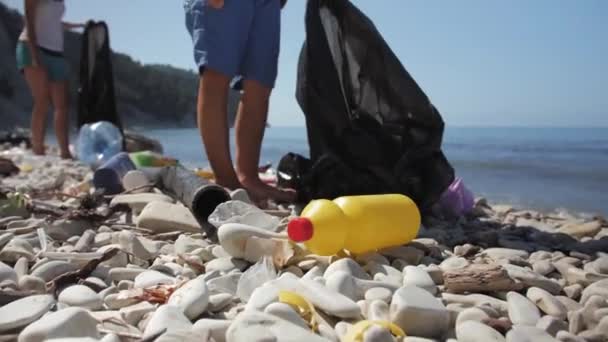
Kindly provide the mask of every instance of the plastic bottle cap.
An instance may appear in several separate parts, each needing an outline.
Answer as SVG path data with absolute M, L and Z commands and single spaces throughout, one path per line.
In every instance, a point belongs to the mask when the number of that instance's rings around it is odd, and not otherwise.
M 290 221 L 288 225 L 288 235 L 291 240 L 297 242 L 303 242 L 307 241 L 311 239 L 314 233 L 314 227 L 312 222 L 307 218 L 300 217 L 302 218 L 297 218 Z

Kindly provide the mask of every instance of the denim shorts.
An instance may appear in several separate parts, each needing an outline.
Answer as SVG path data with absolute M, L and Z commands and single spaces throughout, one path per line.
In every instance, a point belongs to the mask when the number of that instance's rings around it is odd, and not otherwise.
M 39 48 L 39 55 L 41 66 L 47 71 L 48 79 L 52 82 L 68 81 L 69 73 L 69 69 L 68 64 L 65 58 L 61 53 Z M 19 41 L 16 48 L 16 56 L 17 66 L 20 71 L 32 65 L 32 58 L 29 45 L 25 42 Z
M 193 40 L 195 62 L 199 68 L 201 75 L 206 67 L 232 78 L 232 86 L 236 89 L 241 89 L 240 80 L 244 79 L 257 81 L 269 88 L 273 88 L 277 77 L 278 59 L 280 47 L 280 25 L 281 5 L 280 0 L 224 0 L 224 8 L 218 9 L 213 8 L 207 4 L 207 0 L 186 0 L 184 4 L 186 15 L 186 26 Z

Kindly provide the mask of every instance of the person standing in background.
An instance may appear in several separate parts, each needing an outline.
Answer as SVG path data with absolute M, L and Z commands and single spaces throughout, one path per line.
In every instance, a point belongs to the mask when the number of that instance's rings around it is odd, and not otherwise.
M 17 66 L 23 73 L 30 89 L 34 100 L 31 122 L 31 136 L 33 152 L 38 155 L 45 155 L 45 149 L 44 140 L 47 114 L 51 103 L 54 108 L 54 126 L 60 151 L 61 157 L 66 159 L 70 158 L 68 128 L 68 82 L 69 73 L 68 64 L 64 56 L 64 30 L 84 27 L 84 24 L 67 23 L 62 21 L 65 11 L 65 5 L 63 0 L 24 0 L 25 16 L 25 28 L 20 36 L 16 49 Z
M 254 200 L 259 201 L 270 199 L 285 201 L 294 200 L 295 192 L 280 190 L 266 184 L 259 178 L 258 169 L 262 141 L 266 125 L 271 91 L 275 84 L 277 73 L 280 42 L 280 22 L 281 10 L 287 0 L 185 0 L 186 26 L 193 40 L 195 61 L 199 69 L 200 78 L 197 111 L 197 121 L 208 159 L 215 174 L 217 184 L 230 189 L 245 188 Z M 227 108 L 228 94 L 231 81 L 234 88 L 243 91 L 236 120 L 236 170 L 234 169 L 230 153 L 229 130 L 227 119 Z

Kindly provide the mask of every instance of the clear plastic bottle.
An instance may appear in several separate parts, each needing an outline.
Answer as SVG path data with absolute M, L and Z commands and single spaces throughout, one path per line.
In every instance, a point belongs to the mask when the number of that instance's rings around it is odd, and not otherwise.
M 91 124 L 86 124 L 81 127 L 78 138 L 77 145 L 77 155 L 80 160 L 94 168 L 96 168 L 103 164 L 122 151 L 123 147 L 123 137 L 119 129 L 114 125 L 108 122 L 102 121 Z
M 280 223 L 280 218 L 265 213 L 264 211 L 253 205 L 236 200 L 232 200 L 218 205 L 214 212 L 209 217 L 209 222 L 217 228 L 218 228 L 227 223 L 237 223 L 244 224 L 272 231 L 276 231 Z

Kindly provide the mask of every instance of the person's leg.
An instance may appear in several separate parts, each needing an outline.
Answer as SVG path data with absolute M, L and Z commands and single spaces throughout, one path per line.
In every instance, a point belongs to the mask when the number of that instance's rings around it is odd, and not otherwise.
M 254 198 L 270 198 L 281 201 L 290 201 L 295 196 L 293 192 L 282 191 L 268 185 L 260 180 L 258 171 L 262 142 L 267 121 L 270 94 L 276 80 L 280 38 L 280 1 L 255 1 L 256 9 L 244 62 L 244 92 L 236 124 L 236 141 L 237 151 L 236 155 L 237 173 L 240 181 Z
M 218 72 L 208 68 L 200 77 L 197 112 L 197 121 L 199 129 L 204 145 L 207 157 L 216 176 L 216 183 L 230 189 L 236 189 L 241 187 L 233 166 L 230 152 L 229 135 L 229 131 L 227 115 L 228 92 L 229 88 L 230 78 Z
M 252 2 L 248 0 L 232 1 L 226 2 L 222 9 L 215 9 L 209 6 L 206 1 L 198 0 L 193 0 L 186 4 L 186 26 L 193 40 L 194 50 L 194 57 L 200 71 L 200 77 L 197 112 L 198 127 L 204 144 L 208 159 L 215 174 L 217 183 L 227 188 L 234 189 L 241 187 L 232 164 L 229 145 L 229 130 L 227 118 L 228 91 L 231 78 L 238 74 L 246 43 L 250 24 L 254 13 Z
M 68 159 L 72 158 L 69 148 L 69 131 L 68 126 L 69 122 L 68 117 L 68 88 L 67 81 L 59 81 L 57 82 L 50 82 L 51 96 L 54 108 L 54 126 L 58 144 L 59 145 L 61 158 Z
M 270 94 L 271 90 L 255 80 L 244 80 L 244 91 L 236 123 L 236 157 L 237 171 L 240 182 L 253 198 L 270 198 L 281 201 L 289 201 L 293 199 L 293 193 L 279 190 L 266 184 L 259 179 L 259 165 L 261 149 L 267 118 Z
M 44 141 L 46 125 L 46 118 L 50 102 L 50 96 L 49 83 L 46 71 L 41 67 L 33 67 L 29 66 L 24 68 L 24 75 L 31 91 L 34 102 L 33 107 L 31 121 L 31 137 L 32 149 L 35 154 L 44 155 L 45 151 Z

